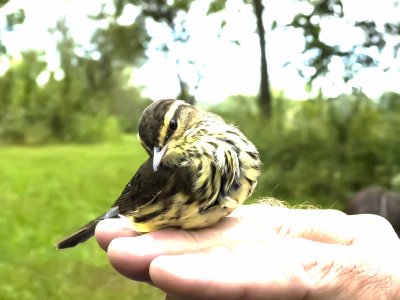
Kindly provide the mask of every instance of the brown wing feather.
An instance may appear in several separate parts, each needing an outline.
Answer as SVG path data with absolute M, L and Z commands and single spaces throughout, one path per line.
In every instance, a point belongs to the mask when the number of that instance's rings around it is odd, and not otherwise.
M 159 168 L 156 172 L 153 171 L 152 164 L 152 158 L 150 157 L 147 161 L 143 163 L 139 169 L 127 185 L 124 190 L 116 201 L 113 206 L 118 206 L 120 215 L 130 211 L 138 209 L 151 203 L 163 190 L 166 186 L 169 179 L 177 172 L 170 168 L 164 167 Z
M 111 209 L 97 218 L 91 221 L 57 244 L 57 248 L 60 249 L 73 247 L 85 241 L 94 235 L 96 225 L 101 219 L 114 218 L 118 216 L 118 214 L 123 214 L 147 205 L 153 201 L 162 193 L 163 189 L 166 185 L 168 179 L 173 175 L 174 171 L 169 168 L 161 168 L 156 172 L 153 171 L 151 157 L 145 162 L 144 162 L 136 173 L 125 187 L 123 191 L 113 205 Z

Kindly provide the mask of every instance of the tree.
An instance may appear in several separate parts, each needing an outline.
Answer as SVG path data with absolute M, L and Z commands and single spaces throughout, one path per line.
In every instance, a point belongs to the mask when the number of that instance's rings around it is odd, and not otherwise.
M 39 87 L 36 80 L 37 76 L 46 68 L 46 64 L 43 58 L 43 53 L 39 53 L 31 51 L 21 53 L 22 58 L 20 63 L 13 65 L 0 79 L 0 142 L 9 142 L 24 143 L 29 139 L 33 138 L 29 131 L 33 129 L 35 121 L 37 118 L 42 116 L 43 108 L 43 104 L 42 100 L 39 96 Z
M 263 115 L 267 116 L 271 116 L 271 105 L 272 99 L 271 95 L 270 86 L 267 63 L 266 50 L 266 43 L 264 21 L 263 16 L 264 6 L 261 0 L 243 0 L 245 5 L 253 5 L 253 8 L 257 24 L 257 32 L 259 37 L 260 51 L 260 88 L 258 97 L 258 101 L 260 109 Z M 213 0 L 210 4 L 209 10 L 208 14 L 219 12 L 225 9 L 226 3 L 227 0 Z M 225 26 L 224 22 L 221 26 Z
M 54 29 L 49 29 L 56 39 L 60 65 L 56 71 L 48 70 L 45 60 L 45 53 L 33 51 L 23 52 L 21 56 L 21 60 L 11 65 L 4 75 L 0 77 L 0 143 L 16 143 L 37 144 L 51 141 L 76 142 L 90 143 L 118 137 L 120 133 L 119 128 L 126 130 L 131 130 L 136 127 L 141 112 L 147 104 L 135 89 L 127 85 L 129 77 L 124 74 L 125 68 L 124 60 L 129 60 L 132 64 L 137 62 L 144 54 L 144 48 L 141 41 L 137 48 L 131 47 L 126 50 L 123 46 L 130 43 L 123 43 L 124 39 L 138 40 L 138 31 L 111 27 L 98 32 L 95 38 L 98 47 L 93 51 L 86 51 L 76 43 L 71 35 L 65 19 L 60 19 Z M 100 52 L 100 56 L 93 56 L 95 51 Z M 128 34 L 135 34 L 133 38 Z
M 306 75 L 299 69 L 300 74 L 308 78 L 310 84 L 317 78 L 326 75 L 329 71 L 329 64 L 335 59 L 340 59 L 343 63 L 345 67 L 345 73 L 343 77 L 346 82 L 352 79 L 357 72 L 363 68 L 368 67 L 381 67 L 386 70 L 391 67 L 381 66 L 380 61 L 380 55 L 386 47 L 393 47 L 393 57 L 397 58 L 399 54 L 400 44 L 400 21 L 390 22 L 386 22 L 382 25 L 371 19 L 360 19 L 356 20 L 347 18 L 345 13 L 344 4 L 341 0 L 299 0 L 310 5 L 312 9 L 307 13 L 301 13 L 296 15 L 288 26 L 302 29 L 305 40 L 304 54 L 307 58 L 305 62 L 305 66 L 313 68 L 314 72 L 310 75 Z M 361 29 L 364 33 L 364 38 L 362 42 L 354 42 L 352 46 L 348 47 L 344 47 L 340 43 L 334 44 L 323 39 L 323 34 L 324 27 L 320 25 L 325 21 L 334 20 L 342 20 L 352 27 Z M 397 43 L 394 46 L 387 43 L 388 38 L 397 39 Z M 392 1 L 393 9 L 396 9 L 399 5 L 399 1 Z
M 19 9 L 14 12 L 7 15 L 6 16 L 6 30 L 10 31 L 13 30 L 13 29 L 15 25 L 23 23 L 25 19 L 25 13 L 23 9 Z M 5 54 L 6 52 L 6 46 L 2 43 L 1 38 L 1 34 L 0 36 L 0 54 Z M 0 8 L 9 2 L 8 1 L 8 0 L 0 0 Z
M 52 113 L 52 126 L 64 140 L 69 140 L 90 142 L 102 139 L 104 131 L 108 131 L 107 124 L 114 124 L 113 118 L 117 117 L 120 122 L 120 126 L 125 130 L 132 130 L 136 125 L 139 115 L 145 105 L 135 89 L 128 87 L 127 83 L 130 78 L 124 74 L 127 65 L 132 66 L 142 59 L 144 55 L 144 42 L 147 36 L 140 24 L 124 27 L 117 27 L 112 19 L 107 28 L 98 30 L 94 35 L 92 41 L 97 46 L 92 51 L 79 51 L 85 54 L 77 55 L 75 50 L 80 47 L 75 43 L 64 20 L 60 20 L 53 31 L 58 38 L 58 50 L 60 57 L 60 67 L 64 75 L 61 81 L 57 82 L 51 81 L 51 85 L 58 87 L 59 94 L 53 101 L 59 104 L 60 108 Z M 129 115 L 129 122 L 126 116 L 127 111 Z M 85 133 L 81 130 L 86 128 Z
M 262 0 L 254 0 L 253 2 L 255 15 L 257 20 L 257 28 L 259 39 L 260 44 L 261 64 L 261 78 L 259 96 L 259 102 L 262 113 L 267 116 L 271 116 L 271 95 L 267 64 L 265 32 L 263 20 L 263 12 L 264 6 L 263 8 Z
M 194 0 L 173 0 L 175 1 L 159 0 L 144 1 L 138 0 L 118 0 L 115 2 L 116 6 L 115 16 L 120 16 L 123 12 L 124 8 L 128 3 L 140 8 L 140 13 L 138 18 L 144 18 L 153 20 L 157 22 L 166 24 L 170 29 L 175 43 L 186 43 L 190 38 L 190 34 L 185 27 L 185 16 L 189 10 Z M 243 0 L 245 5 L 253 5 L 257 23 L 257 31 L 259 36 L 261 59 L 261 76 L 259 98 L 259 105 L 263 114 L 268 115 L 271 113 L 271 94 L 267 66 L 265 33 L 263 15 L 264 8 L 261 0 L 249 1 L 251 0 Z M 180 87 L 179 97 L 189 102 L 193 102 L 194 98 L 190 94 L 190 89 L 188 84 L 184 79 L 182 75 L 177 70 L 177 76 Z M 219 12 L 225 8 L 226 0 L 214 0 L 210 2 L 208 14 Z M 192 87 L 196 88 L 202 78 L 195 61 L 188 61 L 187 63 L 195 67 L 197 70 L 198 81 Z M 170 51 L 170 46 L 165 44 L 159 48 L 166 53 Z M 182 62 L 180 58 L 176 62 L 178 67 Z M 104 17 L 102 13 L 98 15 Z
M 176 0 L 172 1 L 164 0 L 152 0 L 148 1 L 136 0 L 116 0 L 115 3 L 116 8 L 114 16 L 116 18 L 122 15 L 125 7 L 129 4 L 136 6 L 140 9 L 140 14 L 136 19 L 135 23 L 140 22 L 144 24 L 146 20 L 150 19 L 156 22 L 166 24 L 170 30 L 175 43 L 186 43 L 190 37 L 185 27 L 184 21 L 178 21 L 176 16 L 187 13 L 191 5 L 194 0 Z M 179 72 L 177 67 L 177 78 L 179 82 L 180 91 L 178 97 L 191 103 L 194 103 L 194 98 L 190 93 L 190 87 Z M 165 43 L 159 47 L 163 52 L 168 53 L 170 50 L 170 45 Z M 181 63 L 181 59 L 176 61 L 177 66 Z M 104 18 L 104 11 L 99 16 Z

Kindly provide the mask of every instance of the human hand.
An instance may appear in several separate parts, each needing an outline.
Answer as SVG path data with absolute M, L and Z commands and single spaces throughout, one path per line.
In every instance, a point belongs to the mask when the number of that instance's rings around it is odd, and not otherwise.
M 291 209 L 260 204 L 243 206 L 211 228 L 189 231 L 173 229 L 165 229 L 143 235 L 139 235 L 126 227 L 126 223 L 116 218 L 100 222 L 96 229 L 96 237 L 101 247 L 107 251 L 110 262 L 118 272 L 134 280 L 149 282 L 177 298 L 206 299 L 400 299 L 400 241 L 389 223 L 381 217 L 372 215 L 359 215 L 349 216 L 334 210 Z

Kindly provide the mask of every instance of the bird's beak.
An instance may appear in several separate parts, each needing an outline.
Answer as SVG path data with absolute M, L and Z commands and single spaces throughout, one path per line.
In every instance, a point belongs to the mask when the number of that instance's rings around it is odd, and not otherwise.
M 153 171 L 156 172 L 161 161 L 165 155 L 165 154 L 167 150 L 168 146 L 167 144 L 161 149 L 161 151 L 159 147 L 154 147 L 153 150 Z

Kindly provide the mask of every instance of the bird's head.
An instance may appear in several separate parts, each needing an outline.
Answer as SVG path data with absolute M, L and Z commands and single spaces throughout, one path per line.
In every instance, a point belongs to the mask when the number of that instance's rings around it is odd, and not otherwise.
M 148 106 L 143 112 L 140 118 L 139 123 L 138 137 L 142 145 L 153 159 L 153 169 L 155 172 L 165 157 L 173 163 L 173 159 L 180 155 L 184 155 L 184 148 L 180 149 L 180 145 L 186 132 L 196 123 L 198 113 L 199 111 L 194 107 L 181 100 L 165 99 L 154 102 Z

